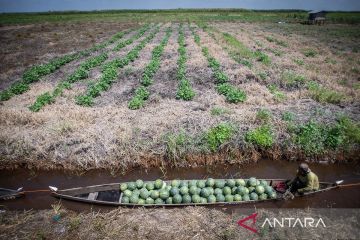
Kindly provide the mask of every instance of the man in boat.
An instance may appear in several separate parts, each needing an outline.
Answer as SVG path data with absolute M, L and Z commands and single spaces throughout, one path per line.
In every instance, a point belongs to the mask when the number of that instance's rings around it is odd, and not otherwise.
M 296 176 L 293 180 L 289 181 L 286 182 L 287 186 L 288 186 L 291 193 L 296 193 L 302 194 L 308 192 L 319 190 L 319 181 L 317 175 L 310 170 L 309 166 L 305 163 L 301 163 L 299 166 L 298 171 Z

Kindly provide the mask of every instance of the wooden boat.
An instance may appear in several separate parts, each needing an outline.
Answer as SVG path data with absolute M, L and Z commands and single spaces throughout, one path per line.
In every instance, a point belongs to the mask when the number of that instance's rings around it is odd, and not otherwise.
M 142 204 L 122 203 L 122 193 L 120 190 L 120 183 L 111 183 L 109 184 L 95 185 L 91 186 L 74 188 L 59 190 L 58 188 L 50 186 L 49 187 L 51 191 L 52 195 L 58 198 L 71 200 L 81 202 L 104 205 L 115 206 L 128 206 L 132 207 L 136 206 L 147 207 L 152 207 L 167 206 L 171 207 L 192 206 L 198 206 L 205 205 L 203 206 L 220 205 L 231 205 L 248 203 L 252 203 L 272 201 L 283 200 L 284 198 L 284 194 L 276 191 L 277 195 L 276 199 L 256 200 L 233 202 L 200 203 L 172 204 Z M 320 182 L 320 189 L 316 191 L 309 192 L 301 195 L 296 194 L 293 196 L 298 197 L 305 196 L 323 192 L 333 189 L 338 188 L 343 181 L 341 180 L 333 183 L 331 182 Z M 258 179 L 261 180 L 266 180 L 269 185 L 273 187 L 280 182 L 284 182 L 286 179 Z M 170 184 L 170 181 L 164 181 L 165 183 L 163 187 L 167 184 Z
M 9 200 L 17 198 L 24 196 L 23 188 L 20 188 L 16 190 L 3 188 L 0 188 L 0 200 Z

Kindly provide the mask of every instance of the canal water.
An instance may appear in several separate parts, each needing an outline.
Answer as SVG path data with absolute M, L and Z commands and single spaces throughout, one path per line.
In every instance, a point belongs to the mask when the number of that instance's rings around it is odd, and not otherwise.
M 165 180 L 174 179 L 204 179 L 209 177 L 216 178 L 247 178 L 253 176 L 259 178 L 281 178 L 290 179 L 296 174 L 296 170 L 299 163 L 294 162 L 262 160 L 257 163 L 242 165 L 219 165 L 208 167 L 165 169 L 136 169 L 129 171 L 124 174 L 112 174 L 108 171 L 100 170 L 89 171 L 83 174 L 61 171 L 43 171 L 15 170 L 14 171 L 4 170 L 0 171 L 0 187 L 16 189 L 23 186 L 25 191 L 35 190 L 48 189 L 48 186 L 55 186 L 60 189 L 126 181 L 132 181 L 137 179 L 150 180 L 161 178 Z M 360 208 L 360 186 L 354 187 L 346 187 L 308 196 L 285 201 L 280 201 L 261 203 L 256 204 L 256 208 L 305 208 L 309 207 L 322 208 Z M 320 181 L 333 182 L 337 180 L 344 180 L 344 184 L 356 183 L 360 182 L 360 164 L 343 164 L 309 164 L 312 171 L 318 175 Z M 40 192 L 36 193 L 29 193 L 23 198 L 7 201 L 0 202 L 1 208 L 22 210 L 25 209 L 50 209 L 51 205 L 58 202 L 59 200 L 51 196 L 49 192 Z M 113 208 L 69 201 L 67 200 L 61 200 L 62 205 L 69 209 L 77 211 L 84 211 L 95 210 L 106 211 Z M 226 207 L 225 209 L 248 208 L 255 207 L 250 203 L 242 205 Z

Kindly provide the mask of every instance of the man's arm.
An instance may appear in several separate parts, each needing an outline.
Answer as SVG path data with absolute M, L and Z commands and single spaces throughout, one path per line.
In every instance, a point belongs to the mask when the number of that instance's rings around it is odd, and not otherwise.
M 298 189 L 297 191 L 300 193 L 302 193 L 313 190 L 314 182 L 315 181 L 311 174 L 308 174 L 307 181 L 307 185 L 303 188 Z

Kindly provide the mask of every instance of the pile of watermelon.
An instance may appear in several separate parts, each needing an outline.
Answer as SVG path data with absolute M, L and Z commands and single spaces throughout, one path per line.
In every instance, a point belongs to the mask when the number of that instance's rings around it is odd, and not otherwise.
M 120 186 L 120 190 L 122 193 L 122 203 L 140 204 L 191 204 L 189 203 L 199 204 L 221 202 L 234 202 L 254 200 L 260 200 L 273 199 L 277 197 L 275 190 L 264 180 L 260 180 L 260 181 L 253 177 L 246 180 L 242 179 L 233 179 L 221 180 L 209 178 L 206 180 L 192 180 L 188 181 L 182 180 L 174 180 L 169 184 L 168 184 L 160 179 L 153 181 L 144 183 L 143 179 L 135 182 L 122 183 Z

